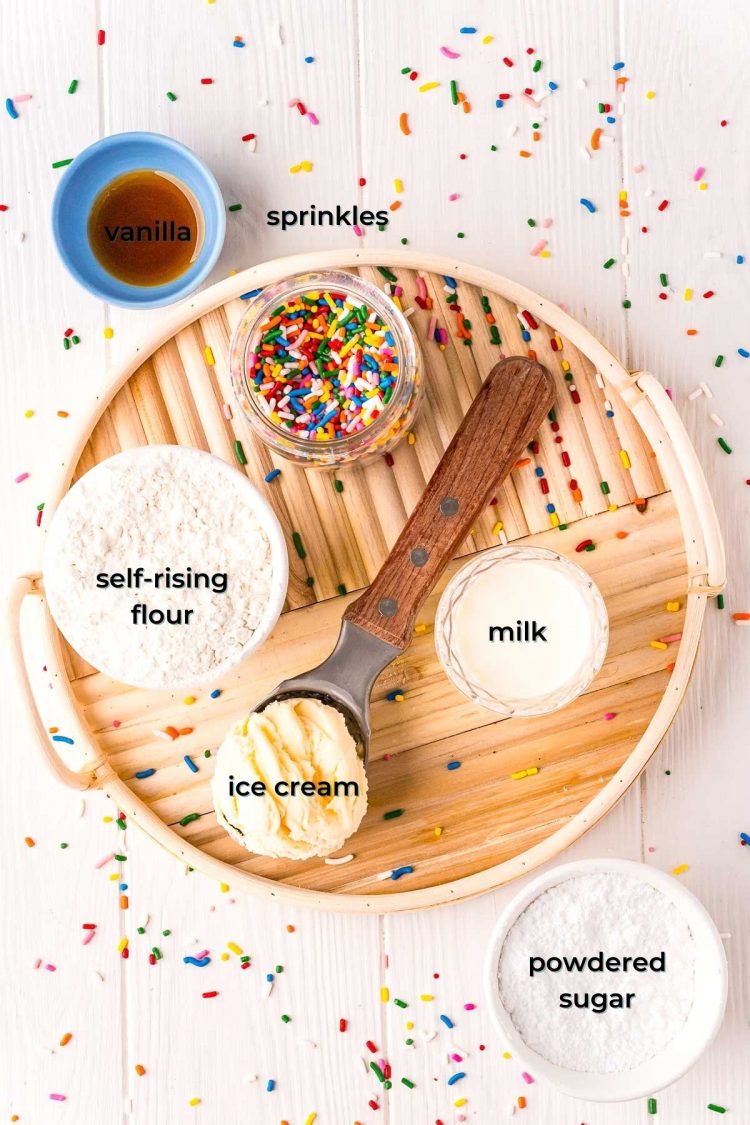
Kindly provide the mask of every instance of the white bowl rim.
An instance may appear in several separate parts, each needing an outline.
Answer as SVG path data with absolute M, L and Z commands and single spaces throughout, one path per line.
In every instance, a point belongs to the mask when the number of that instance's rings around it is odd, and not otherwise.
M 132 461 L 147 455 L 164 451 L 193 459 L 203 458 L 213 461 L 218 471 L 247 491 L 251 506 L 268 538 L 271 552 L 272 568 L 271 591 L 261 621 L 248 642 L 237 655 L 224 661 L 205 676 L 198 676 L 182 681 L 173 681 L 167 686 L 149 684 L 132 680 L 127 681 L 129 686 L 151 690 L 174 692 L 206 686 L 215 683 L 235 669 L 266 640 L 277 623 L 287 595 L 289 570 L 288 553 L 281 524 L 269 502 L 247 476 L 225 460 L 210 452 L 195 447 L 160 443 L 141 446 L 119 452 L 93 466 L 90 472 L 102 465 Z M 84 659 L 106 675 L 111 673 L 73 645 Z M 76 487 L 77 481 L 63 497 L 52 517 L 52 521 L 69 494 Z
M 572 1097 L 601 1102 L 620 1102 L 646 1097 L 672 1084 L 688 1071 L 716 1037 L 724 1016 L 728 990 L 727 957 L 717 927 L 701 901 L 675 877 L 647 864 L 627 859 L 603 857 L 574 861 L 554 867 L 531 879 L 507 904 L 494 928 L 486 953 L 484 967 L 485 995 L 495 1024 L 514 1056 L 539 1077 L 547 1081 L 558 1091 Z M 704 1032 L 699 1042 L 689 1048 L 679 1044 L 691 1026 L 695 1005 L 681 1031 L 660 1053 L 632 1070 L 598 1073 L 575 1071 L 550 1062 L 523 1041 L 501 1001 L 497 983 L 497 970 L 504 941 L 513 924 L 534 899 L 552 887 L 582 874 L 600 872 L 622 873 L 643 881 L 663 892 L 683 914 L 693 932 L 700 931 L 714 963 L 707 963 L 701 974 L 705 984 L 712 972 L 719 978 L 713 1001 L 702 1014 L 701 1022 Z M 696 961 L 696 989 L 699 966 Z M 672 1055 L 672 1065 L 664 1064 Z

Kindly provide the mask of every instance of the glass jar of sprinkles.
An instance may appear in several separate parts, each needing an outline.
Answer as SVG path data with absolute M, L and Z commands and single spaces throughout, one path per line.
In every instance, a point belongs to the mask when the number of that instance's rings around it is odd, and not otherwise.
M 358 276 L 338 270 L 294 275 L 267 288 L 251 300 L 234 333 L 230 348 L 230 367 L 235 394 L 255 433 L 278 454 L 309 467 L 332 467 L 386 453 L 412 425 L 420 400 L 422 380 L 416 341 L 402 312 L 387 294 Z

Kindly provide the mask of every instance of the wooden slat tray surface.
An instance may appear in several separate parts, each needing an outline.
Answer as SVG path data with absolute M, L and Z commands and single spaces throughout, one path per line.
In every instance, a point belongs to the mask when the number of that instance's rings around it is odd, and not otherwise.
M 390 910 L 450 901 L 502 883 L 556 854 L 610 808 L 647 761 L 677 710 L 695 656 L 707 592 L 708 565 L 683 497 L 664 483 L 662 448 L 657 458 L 629 404 L 644 397 L 631 376 L 587 333 L 553 306 L 500 278 L 464 266 L 418 262 L 402 251 L 380 264 L 373 254 L 350 252 L 283 260 L 245 271 L 170 314 L 162 334 L 141 348 L 119 375 L 116 392 L 84 434 L 59 489 L 119 450 L 151 443 L 176 443 L 206 449 L 234 464 L 233 442 L 239 438 L 249 461 L 243 470 L 271 501 L 289 541 L 290 581 L 286 609 L 269 641 L 220 687 L 217 700 L 204 690 L 190 706 L 179 696 L 125 687 L 91 668 L 66 645 L 46 616 L 77 735 L 66 762 L 107 790 L 130 817 L 192 866 L 201 867 L 231 885 L 339 909 Z M 501 356 L 530 352 L 549 368 L 558 384 L 555 412 L 538 433 L 538 448 L 514 470 L 463 544 L 464 557 L 508 540 L 546 546 L 571 557 L 591 573 L 605 598 L 610 618 L 610 643 L 604 666 L 586 694 L 560 712 L 542 718 L 505 720 L 466 701 L 442 672 L 434 650 L 433 618 L 440 591 L 459 564 L 455 562 L 418 617 L 425 629 L 378 681 L 373 693 L 369 812 L 346 848 L 355 858 L 342 866 L 266 859 L 247 853 L 216 824 L 210 793 L 213 756 L 228 726 L 280 680 L 313 666 L 331 650 L 347 601 L 373 578 L 488 371 Z M 279 459 L 253 437 L 232 396 L 227 356 L 231 331 L 246 307 L 240 295 L 302 268 L 346 267 L 383 287 L 378 263 L 393 271 L 422 352 L 427 398 L 410 437 L 386 460 L 335 472 L 305 471 Z M 426 338 L 432 315 L 449 333 L 445 348 Z M 172 743 L 152 733 L 168 725 L 195 729 Z M 418 272 L 433 302 L 431 311 L 415 305 Z M 381 875 L 404 864 L 415 870 L 397 881 Z M 683 633 L 665 649 L 652 648 L 653 639 Z M 456 334 L 464 320 L 470 322 L 470 346 Z M 514 781 L 511 774 L 534 766 L 539 773 Z M 263 478 L 276 464 L 283 472 L 268 486 Z M 302 537 L 305 558 L 292 547 L 293 531 Z M 577 553 L 576 545 L 590 538 L 596 550 Z M 185 753 L 200 765 L 196 775 L 183 764 Z M 178 821 L 196 811 L 201 816 L 182 828 Z M 149 767 L 157 772 L 143 781 L 134 774 Z M 398 807 L 404 814 L 385 821 L 384 814 Z M 678 613 L 665 610 L 668 600 L 681 603 Z M 233 404 L 233 419 L 225 418 L 224 403 Z M 403 703 L 386 698 L 398 687 Z M 491 342 L 491 321 L 502 343 Z

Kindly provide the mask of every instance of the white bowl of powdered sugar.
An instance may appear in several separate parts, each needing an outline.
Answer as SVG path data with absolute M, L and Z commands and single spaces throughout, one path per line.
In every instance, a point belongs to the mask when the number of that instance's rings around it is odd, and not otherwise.
M 75 483 L 56 509 L 47 533 L 43 572 L 45 593 L 53 619 L 70 645 L 89 663 L 115 680 L 143 688 L 182 690 L 218 681 L 264 641 L 278 620 L 287 591 L 288 559 L 282 529 L 272 507 L 245 475 L 221 459 L 201 450 L 177 446 L 146 446 L 117 454 L 95 466 Z
M 577 861 L 548 871 L 529 882 L 508 905 L 493 933 L 485 965 L 485 982 L 489 1004 L 507 1049 L 537 1078 L 545 1079 L 565 1094 L 587 1099 L 612 1102 L 645 1097 L 669 1085 L 689 1069 L 716 1035 L 723 1017 L 727 993 L 726 958 L 719 933 L 703 905 L 675 878 L 643 864 L 617 859 Z

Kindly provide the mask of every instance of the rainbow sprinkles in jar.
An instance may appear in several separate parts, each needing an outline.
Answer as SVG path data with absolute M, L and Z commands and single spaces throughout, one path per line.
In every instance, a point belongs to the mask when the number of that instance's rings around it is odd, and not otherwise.
M 420 381 L 415 340 L 400 309 L 380 290 L 354 275 L 334 271 L 324 274 L 299 275 L 266 290 L 250 305 L 234 335 L 231 350 L 232 377 L 239 402 L 257 434 L 276 452 L 314 468 L 343 464 L 388 451 L 413 421 L 419 401 Z

